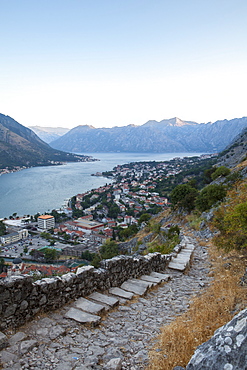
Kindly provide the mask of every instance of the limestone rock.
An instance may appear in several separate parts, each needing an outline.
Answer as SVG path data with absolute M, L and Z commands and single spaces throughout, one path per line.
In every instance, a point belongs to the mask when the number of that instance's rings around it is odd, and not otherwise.
M 206 342 L 199 346 L 196 350 L 189 363 L 186 368 L 186 370 L 205 370 L 203 369 L 217 370 L 221 369 L 228 370 L 242 370 L 247 368 L 247 308 L 243 310 L 224 326 L 215 331 L 214 336 Z
M 121 358 L 114 358 L 110 360 L 106 365 L 105 367 L 104 365 L 104 369 L 111 370 L 121 370 L 122 368 L 122 362 Z

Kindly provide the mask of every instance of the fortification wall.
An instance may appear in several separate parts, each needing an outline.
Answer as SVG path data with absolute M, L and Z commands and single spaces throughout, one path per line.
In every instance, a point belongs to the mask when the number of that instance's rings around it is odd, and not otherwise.
M 158 253 L 154 253 L 144 256 L 133 257 L 131 256 L 119 256 L 101 262 L 101 268 L 96 269 L 92 266 L 87 266 L 78 268 L 77 273 L 69 273 L 59 277 L 46 278 L 35 281 L 31 276 L 13 276 L 0 281 L 0 331 L 10 327 L 17 327 L 23 324 L 32 318 L 38 313 L 50 311 L 60 308 L 68 302 L 79 297 L 85 297 L 95 291 L 105 291 L 112 287 L 117 287 L 130 278 L 137 278 L 144 274 L 149 274 L 153 271 L 161 272 L 165 269 L 173 254 L 165 255 Z

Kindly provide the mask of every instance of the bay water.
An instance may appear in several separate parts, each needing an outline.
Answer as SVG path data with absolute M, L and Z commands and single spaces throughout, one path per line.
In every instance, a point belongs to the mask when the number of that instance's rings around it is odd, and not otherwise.
M 15 213 L 19 216 L 48 212 L 52 210 L 61 208 L 65 200 L 79 193 L 85 192 L 89 190 L 97 188 L 111 182 L 111 180 L 106 178 L 90 175 L 99 172 L 112 170 L 114 166 L 132 162 L 149 161 L 167 161 L 177 157 L 189 157 L 204 154 L 202 153 L 88 153 L 86 154 L 98 159 L 100 161 L 89 162 L 68 163 L 64 165 L 56 166 L 35 167 L 12 173 L 6 174 L 0 176 L 0 218 L 8 217 Z

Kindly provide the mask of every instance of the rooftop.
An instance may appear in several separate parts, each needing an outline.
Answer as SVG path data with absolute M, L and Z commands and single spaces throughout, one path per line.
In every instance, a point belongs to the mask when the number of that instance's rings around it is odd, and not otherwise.
M 50 215 L 42 215 L 37 218 L 39 219 L 45 219 L 43 220 L 48 219 L 53 219 L 54 217 Z

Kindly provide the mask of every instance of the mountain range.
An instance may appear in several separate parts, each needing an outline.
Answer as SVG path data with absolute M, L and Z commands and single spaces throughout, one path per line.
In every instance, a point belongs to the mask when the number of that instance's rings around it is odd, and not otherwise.
M 5 168 L 7 167 L 11 169 L 18 166 L 22 167 L 25 166 L 29 167 L 36 166 L 58 164 L 62 162 L 77 161 L 83 161 L 89 158 L 85 156 L 72 154 L 63 152 L 50 147 L 50 146 L 39 138 L 33 131 L 19 123 L 10 117 L 0 114 L 0 168 Z
M 33 126 L 29 126 L 30 129 L 34 132 L 45 142 L 49 144 L 51 142 L 57 139 L 68 132 L 69 130 L 68 128 L 58 127 L 49 127 Z
M 243 129 L 247 127 L 247 117 L 228 120 L 220 120 L 213 123 L 198 123 L 191 121 L 184 121 L 178 118 L 166 119 L 159 121 L 149 121 L 140 126 L 130 125 L 121 127 L 105 128 L 94 128 L 93 126 L 85 125 L 75 127 L 59 138 L 49 144 L 56 149 L 77 153 L 108 152 L 157 152 L 161 153 L 170 152 L 219 152 L 225 148 Z

